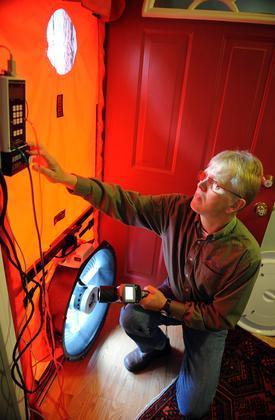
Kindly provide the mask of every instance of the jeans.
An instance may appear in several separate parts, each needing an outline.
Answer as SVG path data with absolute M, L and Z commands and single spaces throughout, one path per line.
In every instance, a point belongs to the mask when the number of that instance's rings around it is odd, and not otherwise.
M 217 331 L 196 330 L 183 326 L 183 336 L 185 347 L 182 363 L 176 385 L 176 394 L 178 407 L 182 415 L 187 415 L 191 418 L 199 418 L 207 413 L 215 395 L 219 379 L 221 363 L 227 334 L 227 330 Z M 163 331 L 159 328 L 159 325 L 182 325 L 181 322 L 163 315 L 159 312 L 145 310 L 139 305 L 130 304 L 121 310 L 120 319 L 120 324 L 124 329 L 128 336 L 133 339 L 142 352 L 147 353 L 157 349 L 162 349 L 166 341 L 166 336 Z

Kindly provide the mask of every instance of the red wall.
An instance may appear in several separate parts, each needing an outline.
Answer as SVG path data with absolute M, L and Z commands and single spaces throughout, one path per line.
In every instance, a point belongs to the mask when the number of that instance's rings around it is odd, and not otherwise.
M 260 157 L 266 174 L 274 174 L 275 125 L 274 120 L 275 98 L 275 29 L 273 25 L 265 25 L 177 19 L 141 18 L 141 1 L 129 1 L 125 12 L 121 19 L 109 25 L 107 61 L 107 95 L 105 161 L 104 169 L 105 180 L 120 184 L 126 188 L 146 193 L 158 193 L 181 192 L 191 195 L 195 189 L 197 172 L 206 165 L 212 155 L 224 149 L 248 149 Z M 159 240 L 143 230 L 126 227 L 104 217 L 101 229 L 101 237 L 109 240 L 117 250 L 119 261 L 119 279 L 123 281 L 154 282 L 158 283 L 164 276 Z M 267 202 L 269 207 L 267 216 L 262 218 L 255 215 L 253 202 L 240 216 L 261 243 L 275 200 L 275 185 L 270 190 L 263 188 L 257 200 Z

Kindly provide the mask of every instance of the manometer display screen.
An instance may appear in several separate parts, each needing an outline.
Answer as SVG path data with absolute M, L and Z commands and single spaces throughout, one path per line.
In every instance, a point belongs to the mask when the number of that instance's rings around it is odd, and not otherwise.
M 125 286 L 124 291 L 124 297 L 126 302 L 130 302 L 135 300 L 134 289 L 134 287 L 132 286 Z
M 10 81 L 9 84 L 9 92 L 10 100 L 13 100 L 18 99 L 24 101 L 25 101 L 25 85 L 24 81 Z

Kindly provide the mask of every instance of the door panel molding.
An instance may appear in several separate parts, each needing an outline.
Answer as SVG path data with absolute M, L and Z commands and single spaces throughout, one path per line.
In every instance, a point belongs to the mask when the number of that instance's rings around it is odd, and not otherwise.
M 275 51 L 274 49 L 272 60 L 270 65 L 260 109 L 259 112 L 253 140 L 253 151 L 264 163 L 265 174 L 274 174 L 274 149 L 275 129 L 274 118 L 275 96 Z
M 190 57 L 192 48 L 192 34 L 187 32 L 154 30 L 144 29 L 141 50 L 137 101 L 135 119 L 135 129 L 132 162 L 132 167 L 138 169 L 145 169 L 153 172 L 158 171 L 169 174 L 174 174 L 178 153 L 184 101 L 186 89 L 186 81 L 188 77 Z
M 163 262 L 160 238 L 154 233 L 140 228 L 128 227 L 126 237 L 125 273 L 127 280 L 132 280 L 133 282 L 137 279 L 145 284 L 149 284 L 152 278 L 155 281 L 162 281 L 165 276 L 165 270 Z M 144 252 L 145 248 L 147 252 Z
M 257 125 L 257 121 L 267 79 L 272 55 L 272 51 L 275 42 L 258 39 L 234 38 L 232 37 L 224 39 L 220 68 L 219 82 L 216 90 L 214 106 L 213 107 L 214 111 L 212 119 L 210 135 L 208 141 L 210 148 L 206 160 L 207 161 L 218 152 L 224 149 L 232 148 L 232 142 L 237 148 L 253 150 L 254 133 Z

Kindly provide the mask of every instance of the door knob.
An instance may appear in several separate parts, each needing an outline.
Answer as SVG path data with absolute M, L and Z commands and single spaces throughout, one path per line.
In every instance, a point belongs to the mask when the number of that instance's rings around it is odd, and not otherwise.
M 263 178 L 263 184 L 266 188 L 270 188 L 272 187 L 274 183 L 274 179 L 273 175 L 265 175 Z
M 264 202 L 259 202 L 255 204 L 254 209 L 256 213 L 259 217 L 262 217 L 266 215 L 268 211 L 268 205 Z

